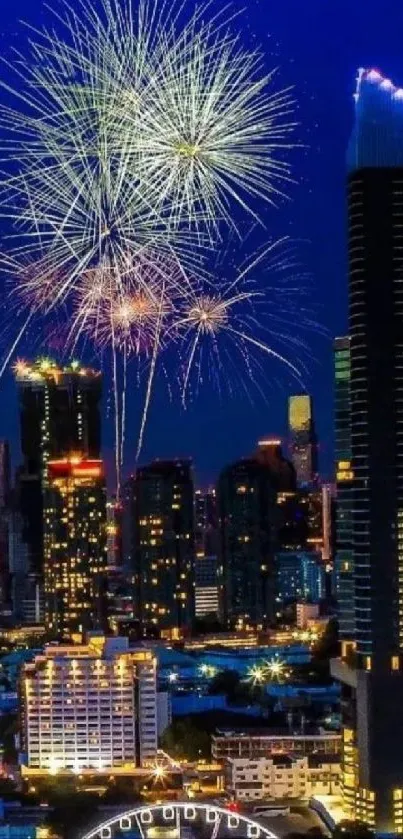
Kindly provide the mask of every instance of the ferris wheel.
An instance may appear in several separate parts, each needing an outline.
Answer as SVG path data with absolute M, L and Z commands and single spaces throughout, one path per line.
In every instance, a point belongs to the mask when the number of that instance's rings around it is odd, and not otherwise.
M 200 839 L 271 839 L 279 839 L 274 833 L 258 822 L 245 816 L 212 804 L 174 802 L 148 806 L 141 806 L 113 817 L 86 833 L 81 839 Z

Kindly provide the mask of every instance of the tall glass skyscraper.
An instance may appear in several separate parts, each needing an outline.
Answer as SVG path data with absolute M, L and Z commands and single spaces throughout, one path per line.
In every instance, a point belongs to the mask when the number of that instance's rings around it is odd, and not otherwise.
M 276 578 L 275 567 L 275 546 L 277 531 L 277 520 L 275 476 L 268 466 L 254 458 L 237 461 L 223 470 L 218 480 L 217 493 L 220 528 L 220 559 L 223 570 L 223 611 L 224 619 L 229 627 L 242 626 L 265 626 L 273 619 L 275 612 Z
M 193 472 L 191 460 L 177 460 L 168 461 L 156 460 L 151 464 L 138 469 L 132 487 L 134 494 L 132 505 L 134 516 L 134 559 L 135 606 L 134 611 L 144 634 L 151 633 L 157 636 L 176 637 L 190 629 L 194 614 L 194 495 Z
M 19 392 L 21 436 L 22 466 L 18 471 L 16 485 L 18 510 L 22 520 L 22 537 L 27 549 L 29 570 L 40 576 L 43 570 L 43 490 L 48 480 L 48 464 L 51 459 L 80 454 L 86 457 L 100 459 L 101 425 L 100 406 L 102 381 L 100 372 L 82 367 L 77 361 L 60 367 L 53 359 L 43 358 L 31 363 L 20 361 L 15 365 L 15 375 Z
M 348 640 L 354 638 L 354 577 L 352 539 L 352 485 L 353 479 L 351 429 L 351 374 L 350 341 L 349 337 L 337 337 L 335 341 L 334 349 L 335 369 L 335 448 L 337 494 L 335 575 L 340 637 Z
M 349 308 L 351 364 L 352 540 L 355 599 L 354 634 L 349 648 L 346 640 L 343 646 L 344 660 L 335 667 L 343 683 L 344 733 L 344 781 L 345 801 L 353 817 L 363 819 L 379 832 L 403 833 L 403 387 L 403 92 L 377 72 L 360 70 L 356 94 L 356 119 L 348 154 Z
M 306 394 L 302 394 L 289 397 L 288 410 L 289 430 L 292 460 L 295 470 L 298 484 L 303 485 L 312 483 L 317 476 L 318 466 L 317 438 L 314 425 L 312 397 Z

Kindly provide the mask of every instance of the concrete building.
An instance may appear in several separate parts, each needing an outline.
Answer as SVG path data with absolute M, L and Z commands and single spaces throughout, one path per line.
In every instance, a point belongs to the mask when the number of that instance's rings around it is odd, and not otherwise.
M 313 754 L 306 756 L 298 756 L 281 753 L 258 759 L 253 761 L 241 758 L 229 759 L 225 766 L 226 786 L 227 790 L 238 800 L 282 799 L 286 798 L 307 799 L 314 795 L 336 795 L 340 789 L 340 777 L 341 773 L 340 760 L 338 755 Z
M 307 729 L 303 732 L 293 732 L 288 730 L 252 729 L 240 731 L 228 730 L 219 730 L 212 737 L 212 756 L 215 761 L 222 762 L 231 758 L 242 758 L 248 760 L 258 760 L 274 753 L 281 753 L 307 756 L 311 754 L 330 755 L 339 755 L 341 750 L 341 735 L 323 730 L 324 729 Z
M 298 602 L 296 605 L 296 624 L 299 629 L 305 629 L 317 621 L 319 617 L 319 604 L 303 602 Z
M 156 659 L 150 650 L 129 649 L 127 638 L 107 638 L 94 634 L 88 638 L 87 643 L 79 645 L 50 645 L 30 663 L 23 667 L 20 683 L 20 693 L 23 776 L 44 776 L 67 772 L 98 774 L 115 771 L 121 774 L 131 774 L 136 768 L 143 767 L 154 761 L 157 753 L 157 716 Z

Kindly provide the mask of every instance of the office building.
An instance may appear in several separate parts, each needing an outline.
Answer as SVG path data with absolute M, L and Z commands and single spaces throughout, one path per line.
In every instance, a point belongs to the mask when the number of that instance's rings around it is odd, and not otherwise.
M 334 557 L 335 525 L 335 514 L 336 510 L 335 499 L 335 488 L 333 484 L 324 483 L 322 487 L 322 547 L 321 551 L 323 561 L 329 570 L 333 567 Z
M 352 536 L 353 473 L 352 468 L 351 411 L 351 396 L 350 392 L 351 380 L 350 337 L 335 338 L 334 352 L 335 368 L 335 454 L 337 498 L 336 517 L 336 548 L 334 574 L 335 584 L 335 592 L 337 600 L 340 637 L 348 640 L 354 638 L 354 578 Z
M 194 613 L 194 491 L 191 460 L 156 461 L 138 469 L 134 483 L 134 527 L 135 539 L 134 566 L 135 612 L 145 633 L 159 634 L 175 636 L 186 632 L 190 629 Z
M 221 577 L 220 568 L 218 563 L 217 556 L 205 556 L 196 554 L 194 570 L 195 570 L 195 613 L 196 617 L 201 617 L 210 616 L 218 619 L 220 611 L 220 606 L 219 595 L 221 588 Z
M 316 795 L 337 795 L 340 791 L 340 779 L 341 771 L 339 755 L 320 755 L 298 756 L 286 754 L 274 754 L 252 761 L 234 757 L 227 761 L 225 768 L 225 788 L 238 801 L 264 801 L 276 799 L 308 799 Z
M 224 469 L 219 478 L 217 493 L 220 528 L 220 547 L 219 560 L 223 570 L 223 616 L 227 626 L 265 626 L 272 620 L 275 608 L 275 572 L 274 553 L 276 533 L 276 493 L 269 468 L 254 458 L 239 461 Z
M 107 564 L 109 570 L 116 569 L 121 569 L 123 566 L 123 535 L 122 531 L 123 525 L 123 505 L 114 498 L 107 502 L 106 508 L 107 524 Z
M 195 492 L 195 543 L 196 553 L 200 554 L 202 553 L 206 556 L 212 556 L 217 554 L 218 546 L 218 521 L 216 493 L 214 487 L 205 491 L 198 489 Z
M 306 756 L 314 754 L 327 755 L 341 755 L 341 735 L 336 733 L 314 728 L 305 728 L 304 732 L 298 731 L 263 729 L 249 729 L 237 731 L 233 729 L 219 730 L 212 736 L 212 758 L 218 762 L 223 762 L 231 758 L 240 758 L 250 761 L 258 760 L 273 754 L 283 753 Z
M 403 92 L 376 71 L 359 70 L 355 101 L 355 123 L 348 154 L 349 302 L 351 428 L 351 468 L 339 471 L 352 472 L 352 541 L 355 603 L 354 634 L 350 648 L 346 639 L 343 645 L 343 660 L 332 667 L 343 683 L 344 742 L 343 783 L 346 812 L 374 827 L 378 833 L 403 833 L 403 595 L 403 147 Z
M 74 452 L 80 452 L 91 458 L 98 459 L 100 455 L 101 435 L 100 405 L 101 393 L 101 376 L 99 372 L 83 367 L 77 362 L 73 362 L 69 365 L 61 366 L 51 359 L 39 359 L 31 364 L 20 360 L 15 366 L 15 374 L 19 392 L 21 424 L 21 447 L 25 469 L 31 475 L 42 471 L 45 482 L 47 461 Z
M 305 601 L 318 604 L 325 596 L 325 569 L 321 556 L 317 553 L 306 551 L 289 551 L 280 551 L 276 553 L 277 579 L 277 602 L 279 607 L 299 601 Z
M 71 455 L 72 452 L 96 459 L 100 458 L 101 432 L 100 401 L 101 397 L 101 376 L 99 372 L 82 367 L 77 361 L 65 366 L 59 366 L 54 360 L 44 358 L 31 363 L 19 360 L 14 368 L 19 394 L 22 464 L 17 473 L 16 488 L 19 509 L 23 519 L 22 537 L 27 546 L 30 573 L 36 573 L 41 580 L 43 569 L 43 501 L 42 492 L 47 480 L 47 465 L 49 460 Z
M 2 439 L 0 442 L 0 604 L 4 605 L 8 602 L 9 596 L 9 516 L 11 497 L 10 464 L 10 454 L 9 443 Z
M 46 484 L 44 490 L 44 573 L 45 625 L 50 634 L 58 638 L 69 638 L 72 634 L 104 625 L 106 617 L 105 593 L 107 564 L 106 545 L 106 492 L 102 461 L 74 457 L 48 461 Z
M 270 437 L 265 437 L 258 441 L 257 448 L 254 455 L 254 459 L 258 462 L 267 467 L 270 472 L 272 483 L 277 492 L 289 493 L 296 491 L 296 475 L 294 467 L 292 463 L 283 456 L 281 440 Z
M 91 775 L 115 772 L 130 775 L 136 768 L 146 766 L 155 760 L 157 751 L 157 713 L 156 660 L 151 651 L 130 649 L 127 638 L 106 638 L 101 635 L 93 635 L 82 645 L 46 645 L 44 652 L 23 667 L 20 683 L 22 755 L 22 775 L 29 779 L 66 772 Z
M 288 406 L 288 416 L 291 456 L 299 485 L 310 484 L 316 480 L 318 472 L 318 448 L 314 422 L 312 397 L 306 394 L 290 396 Z

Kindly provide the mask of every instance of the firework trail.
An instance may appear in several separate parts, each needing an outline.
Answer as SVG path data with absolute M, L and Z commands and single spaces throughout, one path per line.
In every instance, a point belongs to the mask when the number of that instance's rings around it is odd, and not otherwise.
M 7 68 L 15 73 L 17 83 L 1 83 L 13 105 L 0 104 L 1 157 L 0 215 L 7 224 L 5 271 L 14 265 L 12 294 L 22 312 L 22 323 L 5 359 L 7 365 L 30 322 L 68 312 L 70 348 L 76 348 L 83 339 L 110 356 L 113 371 L 117 473 L 123 457 L 128 366 L 133 356 L 146 364 L 147 385 L 138 446 L 140 452 L 160 355 L 171 342 L 181 342 L 186 361 L 181 400 L 185 402 L 193 369 L 201 369 L 203 342 L 211 339 L 218 368 L 222 363 L 220 352 L 221 333 L 239 344 L 248 366 L 250 348 L 274 356 L 295 373 L 298 367 L 257 335 L 258 322 L 251 314 L 237 315 L 238 307 L 251 304 L 256 294 L 240 290 L 241 276 L 228 288 L 207 272 L 206 263 L 229 227 L 234 227 L 234 206 L 255 223 L 258 202 L 273 203 L 283 195 L 291 174 L 286 154 L 293 145 L 294 118 L 291 91 L 277 87 L 275 71 L 267 73 L 261 55 L 241 48 L 230 6 L 214 17 L 207 2 L 185 24 L 182 20 L 182 3 L 144 0 L 134 10 L 130 0 L 102 0 L 100 6 L 82 2 L 76 12 L 63 1 L 51 30 L 30 31 L 28 54 L 17 53 Z

